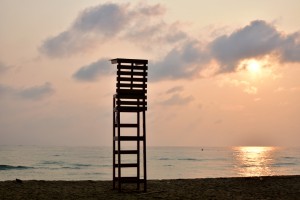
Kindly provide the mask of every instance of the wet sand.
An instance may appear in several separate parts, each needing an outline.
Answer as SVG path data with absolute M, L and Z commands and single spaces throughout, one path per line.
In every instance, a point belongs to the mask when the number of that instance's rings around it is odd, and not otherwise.
M 4 181 L 0 182 L 0 200 L 13 199 L 88 199 L 123 199 L 121 200 L 130 199 L 232 199 L 285 199 L 300 199 L 300 175 L 295 176 L 282 176 L 260 177 L 232 178 L 219 178 L 197 179 L 156 180 L 148 180 L 148 189 L 146 193 L 136 191 L 130 187 L 135 188 L 135 185 L 123 185 L 127 188 L 121 192 L 112 189 L 112 181 L 40 181 L 32 180 L 19 182 L 15 181 Z

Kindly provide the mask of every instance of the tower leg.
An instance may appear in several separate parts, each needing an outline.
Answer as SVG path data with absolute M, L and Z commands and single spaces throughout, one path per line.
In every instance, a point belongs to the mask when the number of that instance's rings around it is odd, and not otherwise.
M 121 164 L 121 148 L 120 139 L 118 139 L 118 190 L 120 193 L 121 189 L 121 166 L 120 168 Z M 118 131 L 118 138 L 120 138 L 120 113 L 121 112 L 117 111 L 117 120 L 118 126 L 117 131 L 118 129 L 117 133 Z
M 116 122 L 114 109 L 113 111 L 113 152 L 112 150 L 113 156 L 113 168 L 112 166 L 113 170 L 113 189 L 115 189 L 116 178 L 115 171 L 115 163 L 116 165 L 115 158 L 116 160 L 115 155 L 116 147 L 114 137 L 116 136 L 115 133 L 115 124 Z M 113 109 L 115 108 L 115 98 L 113 98 Z
M 144 136 L 143 145 L 143 161 L 144 177 L 144 192 L 148 191 L 147 190 L 147 177 L 146 162 L 146 114 L 144 110 L 143 113 L 143 138 Z

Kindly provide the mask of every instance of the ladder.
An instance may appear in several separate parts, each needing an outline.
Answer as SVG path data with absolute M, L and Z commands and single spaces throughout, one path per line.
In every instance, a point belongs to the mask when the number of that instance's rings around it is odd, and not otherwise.
M 147 99 L 147 80 L 148 60 L 116 58 L 111 60 L 111 64 L 117 64 L 117 74 L 116 93 L 113 97 L 113 189 L 117 188 L 120 193 L 123 183 L 136 183 L 138 191 L 143 184 L 145 193 L 147 189 L 146 153 L 146 121 Z M 133 118 L 135 122 L 126 123 L 122 123 L 125 112 L 128 118 L 128 114 L 132 120 Z M 129 141 L 134 144 L 133 149 L 126 146 Z M 128 175 L 128 168 L 131 173 L 132 174 Z

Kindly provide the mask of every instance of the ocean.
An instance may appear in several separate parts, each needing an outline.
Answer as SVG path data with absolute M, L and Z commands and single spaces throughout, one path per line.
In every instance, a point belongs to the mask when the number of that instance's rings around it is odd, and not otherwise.
M 148 179 L 175 179 L 198 178 L 235 177 L 262 176 L 283 175 L 300 175 L 300 148 L 268 147 L 147 147 L 147 171 Z M 28 180 L 112 180 L 112 147 L 76 147 L 32 146 L 0 146 L 0 181 L 17 179 Z M 128 158 L 128 161 L 133 158 Z

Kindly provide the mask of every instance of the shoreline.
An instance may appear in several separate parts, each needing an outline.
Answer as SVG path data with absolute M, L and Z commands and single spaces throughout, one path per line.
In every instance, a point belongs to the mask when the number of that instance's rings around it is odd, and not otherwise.
M 251 177 L 214 178 L 180 179 L 148 180 L 148 187 L 146 193 L 135 190 L 135 184 L 124 184 L 124 190 L 120 193 L 116 190 L 112 190 L 112 181 L 91 181 L 87 180 L 77 181 L 48 181 L 42 180 L 4 181 L 0 181 L 0 199 L 6 200 L 15 199 L 300 199 L 300 175 L 290 175 L 286 176 L 273 176 Z

